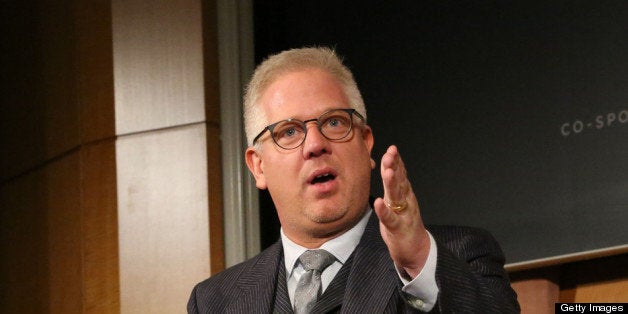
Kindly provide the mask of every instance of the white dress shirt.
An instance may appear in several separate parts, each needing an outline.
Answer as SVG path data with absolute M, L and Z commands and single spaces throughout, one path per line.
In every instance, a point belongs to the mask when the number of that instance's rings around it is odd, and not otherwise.
M 402 291 L 413 297 L 408 298 L 411 304 L 416 308 L 423 311 L 430 311 L 435 305 L 439 290 L 436 284 L 435 276 L 437 253 L 436 245 L 432 235 L 428 232 L 430 239 L 430 251 L 425 265 L 420 273 L 417 277 L 410 281 L 406 279 L 405 271 L 397 269 L 399 277 L 403 283 Z M 332 254 L 336 257 L 336 261 L 325 269 L 321 275 L 322 291 L 325 291 L 335 276 L 358 245 L 372 212 L 372 208 L 369 208 L 362 219 L 352 228 L 343 234 L 324 243 L 319 249 L 324 249 Z M 291 303 L 294 304 L 294 296 L 297 284 L 301 276 L 305 272 L 298 260 L 299 256 L 308 249 L 297 244 L 290 240 L 281 229 L 280 231 L 284 253 L 284 259 L 286 271 L 287 286 Z

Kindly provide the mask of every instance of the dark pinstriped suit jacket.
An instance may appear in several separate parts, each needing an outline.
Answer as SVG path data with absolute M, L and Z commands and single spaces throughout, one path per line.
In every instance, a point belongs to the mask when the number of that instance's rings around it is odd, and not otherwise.
M 463 227 L 433 226 L 428 228 L 437 242 L 438 252 L 436 279 L 440 290 L 437 303 L 432 312 L 449 313 L 517 313 L 519 309 L 515 292 L 511 289 L 508 277 L 503 268 L 504 258 L 499 245 L 489 233 L 480 229 Z M 351 256 L 330 284 L 314 308 L 313 313 L 413 313 L 418 312 L 406 304 L 401 294 L 401 284 L 385 244 L 380 235 L 377 217 L 374 213 L 370 219 L 360 242 Z M 281 241 L 279 241 L 255 257 L 215 275 L 200 283 L 193 289 L 188 305 L 188 313 L 292 313 L 286 286 L 286 280 Z

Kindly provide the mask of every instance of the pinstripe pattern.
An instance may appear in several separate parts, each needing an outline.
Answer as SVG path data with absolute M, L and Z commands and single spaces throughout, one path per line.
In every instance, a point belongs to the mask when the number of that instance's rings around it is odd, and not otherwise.
M 195 287 L 188 303 L 188 313 L 270 313 L 273 305 L 274 295 L 277 280 L 276 279 L 280 269 L 280 262 L 282 255 L 282 248 L 281 243 L 277 242 L 255 257 L 232 267 L 206 280 Z
M 274 306 L 273 313 L 293 313 L 292 307 L 289 296 L 287 285 L 286 270 L 284 264 L 284 260 L 282 257 L 280 260 L 280 269 L 278 273 L 277 280 L 277 289 L 276 287 Z
M 381 238 L 377 216 L 373 214 L 366 228 L 363 236 L 358 246 L 354 252 L 354 263 L 348 279 L 342 313 L 396 313 L 399 300 L 398 290 L 401 284 L 385 244 Z
M 472 228 L 446 226 L 435 226 L 429 229 L 437 240 L 438 252 L 438 260 L 436 274 L 436 278 L 440 291 L 437 306 L 443 313 L 465 313 L 472 312 L 495 313 L 515 313 L 520 311 L 516 298 L 516 293 L 511 289 L 508 277 L 503 268 L 504 256 L 498 244 L 490 234 L 484 230 Z
M 436 278 L 440 290 L 438 300 L 432 312 L 449 313 L 515 313 L 519 311 L 516 295 L 510 287 L 509 280 L 503 268 L 504 258 L 497 242 L 485 231 L 473 228 L 445 226 L 430 226 L 430 231 L 438 244 L 438 255 Z M 386 247 L 379 233 L 379 224 L 376 215 L 372 215 L 360 243 L 352 255 L 339 272 L 314 308 L 314 313 L 417 313 L 401 299 L 401 285 Z M 194 288 L 188 304 L 188 313 L 292 313 L 287 291 L 281 243 L 277 242 L 259 255 L 224 271 L 200 283 Z
M 312 313 L 324 313 L 337 312 L 342 304 L 349 274 L 352 268 L 351 266 L 353 262 L 353 253 L 347 260 L 343 266 L 336 275 L 323 294 L 313 309 Z

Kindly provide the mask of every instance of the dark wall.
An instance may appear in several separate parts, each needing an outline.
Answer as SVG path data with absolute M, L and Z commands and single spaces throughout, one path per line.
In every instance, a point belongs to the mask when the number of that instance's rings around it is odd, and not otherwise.
M 378 160 L 389 145 L 397 144 L 405 161 L 426 222 L 430 224 L 463 224 L 483 227 L 490 230 L 500 241 L 511 263 L 628 244 L 628 130 L 628 2 L 554 1 L 549 2 L 427 1 L 380 2 L 372 1 L 255 1 L 255 42 L 257 63 L 269 54 L 289 48 L 317 45 L 333 46 L 353 71 L 367 105 L 369 122 L 375 133 L 374 159 Z M 275 229 L 274 210 L 265 207 L 264 230 Z M 378 168 L 373 174 L 372 195 L 382 195 Z M 277 233 L 272 231 L 263 238 L 264 246 L 276 239 Z M 267 194 L 262 194 L 262 206 L 272 205 Z

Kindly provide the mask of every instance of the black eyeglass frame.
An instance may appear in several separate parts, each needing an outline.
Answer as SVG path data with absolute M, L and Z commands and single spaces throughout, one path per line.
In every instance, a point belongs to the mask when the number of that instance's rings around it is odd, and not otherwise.
M 328 110 L 323 113 L 316 118 L 303 121 L 297 119 L 291 118 L 282 120 L 269 125 L 264 128 L 253 140 L 252 144 L 255 145 L 258 140 L 266 131 L 270 132 L 273 142 L 279 147 L 286 150 L 290 150 L 295 149 L 299 147 L 304 143 L 307 136 L 307 129 L 306 125 L 307 123 L 316 121 L 317 128 L 322 135 L 327 139 L 331 141 L 336 141 L 341 140 L 345 138 L 350 134 L 354 127 L 353 114 L 360 118 L 364 124 L 366 119 L 355 109 L 351 108 L 338 108 Z M 320 122 L 320 118 L 334 111 L 343 111 L 349 114 L 350 120 L 350 126 L 345 135 L 339 138 L 330 138 L 325 135 L 322 131 L 322 126 Z M 275 127 L 279 124 L 284 122 L 301 122 L 304 128 L 304 134 L 303 138 L 299 144 L 294 147 L 290 148 L 286 148 L 280 145 L 275 138 L 273 131 Z

